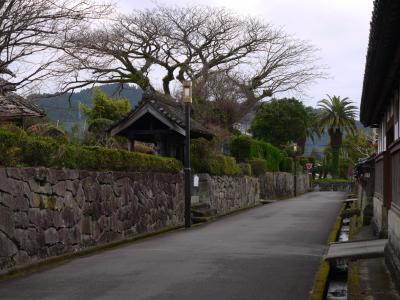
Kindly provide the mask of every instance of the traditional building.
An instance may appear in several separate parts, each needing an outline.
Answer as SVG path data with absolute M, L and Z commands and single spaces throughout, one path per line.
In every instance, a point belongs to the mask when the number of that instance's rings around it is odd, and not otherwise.
M 111 136 L 119 135 L 128 138 L 131 144 L 130 148 L 132 149 L 135 141 L 153 144 L 160 155 L 174 157 L 182 161 L 184 156 L 185 132 L 185 113 L 182 105 L 170 97 L 158 94 L 144 94 L 139 106 L 133 110 L 124 118 L 112 126 L 109 130 Z M 191 138 L 202 138 L 211 139 L 213 135 L 197 121 L 191 119 Z
M 378 134 L 378 151 L 375 161 L 375 182 L 373 200 L 373 223 L 377 233 L 383 236 L 389 235 L 389 243 L 387 247 L 388 260 L 396 271 L 400 270 L 400 153 L 400 113 L 399 109 L 400 93 L 400 1 L 394 0 L 375 0 L 374 5 L 364 79 L 360 115 L 362 123 L 366 126 L 377 128 Z
M 359 200 L 359 205 L 361 213 L 361 217 L 363 225 L 370 225 L 373 215 L 373 202 L 375 182 L 375 177 L 374 171 L 376 154 L 372 154 L 370 157 L 359 160 L 354 169 L 354 176 L 356 179 L 358 184 L 358 188 L 357 192 Z
M 0 78 L 0 124 L 14 123 L 15 124 L 21 125 L 25 118 L 34 117 L 42 117 L 46 114 L 35 105 L 29 102 L 22 97 L 14 93 L 15 89 L 15 85 L 8 82 Z

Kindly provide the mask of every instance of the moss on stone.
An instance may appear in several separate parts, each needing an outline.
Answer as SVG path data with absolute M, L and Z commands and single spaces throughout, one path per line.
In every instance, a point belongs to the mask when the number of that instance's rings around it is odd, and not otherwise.
M 54 210 L 56 205 L 56 200 L 55 196 L 51 195 L 52 196 L 46 196 L 45 199 L 45 207 L 49 209 Z
M 324 299 L 325 290 L 330 269 L 329 263 L 325 262 L 327 261 L 322 261 L 315 278 L 314 281 L 313 288 L 310 294 L 310 300 L 320 300 Z

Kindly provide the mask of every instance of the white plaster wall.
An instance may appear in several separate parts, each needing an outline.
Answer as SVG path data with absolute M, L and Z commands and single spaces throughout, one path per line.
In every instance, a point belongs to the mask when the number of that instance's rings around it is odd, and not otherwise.
M 374 223 L 376 227 L 377 233 L 380 233 L 382 230 L 382 214 L 383 208 L 382 210 L 383 205 L 383 201 L 376 197 L 373 197 L 373 223 Z
M 388 215 L 388 234 L 389 242 L 394 250 L 395 253 L 400 253 L 400 211 L 394 208 L 389 210 Z

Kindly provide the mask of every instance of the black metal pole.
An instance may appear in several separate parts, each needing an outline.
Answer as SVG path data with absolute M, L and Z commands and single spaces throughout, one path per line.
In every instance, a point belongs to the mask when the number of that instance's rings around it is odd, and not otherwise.
M 185 228 L 191 228 L 191 179 L 190 156 L 190 103 L 185 103 L 186 133 L 185 149 L 184 162 L 185 187 Z
M 298 196 L 297 195 L 297 169 L 296 158 L 296 154 L 294 157 L 294 197 Z

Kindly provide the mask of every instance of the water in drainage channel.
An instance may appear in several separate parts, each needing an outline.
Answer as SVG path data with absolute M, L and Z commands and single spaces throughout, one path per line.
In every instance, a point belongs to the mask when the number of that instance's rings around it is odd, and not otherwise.
M 326 300 L 347 300 L 347 286 L 348 264 L 345 260 L 342 261 L 339 260 L 331 263 L 329 276 L 327 285 L 327 289 Z M 350 218 L 344 218 L 342 221 L 341 227 L 339 235 L 337 239 L 338 242 L 344 242 L 349 240 Z

